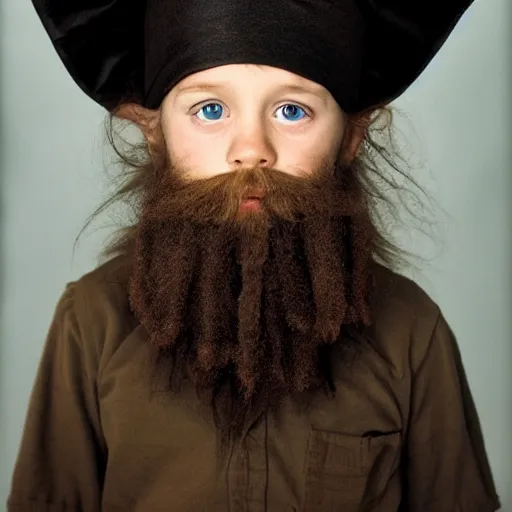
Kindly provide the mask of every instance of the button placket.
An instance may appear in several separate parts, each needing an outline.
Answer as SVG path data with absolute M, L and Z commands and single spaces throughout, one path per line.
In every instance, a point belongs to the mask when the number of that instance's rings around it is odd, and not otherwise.
M 247 472 L 248 468 L 247 463 L 247 457 L 243 446 L 237 446 L 234 450 L 233 456 L 230 462 L 228 470 L 230 511 L 235 512 L 248 512 L 247 507 L 246 493 L 247 487 Z
M 250 512 L 264 512 L 265 508 L 268 479 L 268 460 L 266 436 L 267 436 L 267 416 L 265 412 L 252 427 L 244 440 L 248 456 L 248 495 L 249 507 Z

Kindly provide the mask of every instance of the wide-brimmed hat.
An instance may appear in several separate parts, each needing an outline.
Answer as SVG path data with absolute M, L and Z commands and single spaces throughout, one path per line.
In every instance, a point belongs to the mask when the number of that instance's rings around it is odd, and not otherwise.
M 219 65 L 242 63 L 270 65 L 290 71 L 323 85 L 346 112 L 357 112 L 393 101 L 413 83 L 443 45 L 472 0 L 67 0 L 32 0 L 37 12 L 58 54 L 71 76 L 86 94 L 108 110 L 113 110 L 123 102 L 132 101 L 149 108 L 157 108 L 169 90 L 187 75 Z

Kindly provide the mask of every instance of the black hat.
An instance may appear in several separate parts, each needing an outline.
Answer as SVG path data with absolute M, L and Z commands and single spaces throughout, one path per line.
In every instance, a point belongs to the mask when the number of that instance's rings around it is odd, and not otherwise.
M 169 90 L 187 75 L 220 65 L 240 63 L 268 65 L 288 70 L 320 84 L 329 90 L 344 111 L 351 113 L 391 102 L 406 90 L 420 74 L 438 51 L 473 0 L 67 0 L 32 0 L 37 12 L 59 55 L 72 77 L 87 95 L 110 111 L 125 101 L 134 101 L 148 108 L 157 108 Z

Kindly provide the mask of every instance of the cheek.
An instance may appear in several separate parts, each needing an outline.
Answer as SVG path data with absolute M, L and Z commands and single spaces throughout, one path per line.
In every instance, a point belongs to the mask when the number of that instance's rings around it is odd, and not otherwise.
M 198 138 L 184 129 L 177 129 L 171 130 L 167 130 L 164 134 L 169 155 L 170 161 L 181 167 L 189 170 L 190 176 L 195 178 L 202 177 L 210 177 L 225 171 L 225 164 L 223 162 L 220 145 L 210 138 L 206 137 Z
M 325 165 L 334 165 L 338 160 L 342 146 L 344 134 L 344 129 L 338 126 L 338 129 L 329 131 L 328 133 L 318 139 L 314 147 L 316 151 L 315 158 L 316 162 L 321 162 Z
M 304 172 L 311 175 L 320 165 L 325 166 L 334 165 L 338 157 L 341 145 L 342 136 L 338 135 L 333 137 L 332 133 L 310 137 L 298 144 L 293 144 L 288 148 L 286 160 L 292 165 L 287 165 L 283 162 L 283 166 L 289 174 L 297 175 Z

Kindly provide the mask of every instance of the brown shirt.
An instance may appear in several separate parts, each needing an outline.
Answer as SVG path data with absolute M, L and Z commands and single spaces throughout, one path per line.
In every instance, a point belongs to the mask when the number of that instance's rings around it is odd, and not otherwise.
M 215 456 L 215 431 L 208 411 L 200 405 L 192 389 L 185 389 L 178 395 L 155 391 L 149 376 L 150 348 L 145 331 L 129 312 L 125 279 L 111 262 L 68 285 L 55 311 L 36 380 L 14 475 L 8 509 L 12 512 L 167 512 L 196 511 L 219 512 L 360 512 L 494 512 L 499 506 L 478 422 L 453 335 L 436 305 L 415 283 L 381 268 L 379 279 L 378 317 L 371 331 L 374 347 L 363 352 L 349 369 L 334 361 L 337 396 L 332 400 L 320 393 L 308 408 L 299 410 L 287 402 L 275 413 L 265 413 L 255 421 L 244 439 L 217 467 Z

